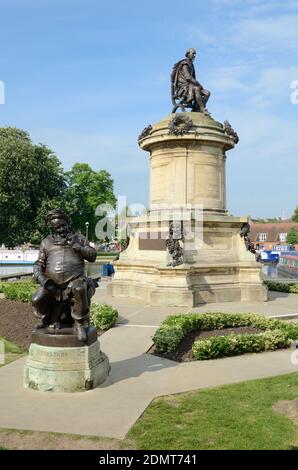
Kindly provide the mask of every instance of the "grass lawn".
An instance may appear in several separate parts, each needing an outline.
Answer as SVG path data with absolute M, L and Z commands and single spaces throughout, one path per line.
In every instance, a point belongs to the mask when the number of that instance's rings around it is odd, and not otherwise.
M 0 429 L 0 447 L 12 449 L 133 449 L 151 450 L 162 449 L 168 450 L 237 449 L 275 449 L 290 449 L 297 448 L 298 440 L 298 430 L 292 421 L 274 411 L 272 407 L 277 401 L 292 400 L 298 397 L 298 373 L 288 375 L 246 382 L 198 391 L 168 396 L 154 400 L 128 434 L 124 440 L 83 436 L 75 436 L 62 434 Z
M 298 444 L 298 431 L 293 422 L 273 411 L 272 405 L 281 400 L 290 400 L 298 397 L 298 373 L 294 374 L 224 386 L 215 388 L 164 397 L 154 400 L 128 434 L 128 437 L 136 442 L 137 448 L 148 450 L 161 449 L 256 449 L 289 449 Z
M 0 342 L 4 342 L 5 354 L 5 364 L 0 363 L 0 367 L 13 361 L 14 360 L 18 359 L 20 357 L 25 353 L 23 349 L 9 341 L 0 336 Z

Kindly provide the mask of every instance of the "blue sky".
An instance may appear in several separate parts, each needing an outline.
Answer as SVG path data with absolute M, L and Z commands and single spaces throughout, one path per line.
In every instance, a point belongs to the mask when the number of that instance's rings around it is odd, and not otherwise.
M 149 181 L 148 154 L 138 148 L 137 137 L 141 130 L 150 123 L 158 122 L 171 111 L 169 79 L 173 63 L 182 58 L 187 47 L 197 48 L 196 72 L 200 82 L 213 93 L 207 106 L 214 118 L 221 121 L 228 119 L 240 136 L 240 142 L 235 150 L 229 152 L 227 162 L 228 208 L 233 215 L 274 216 L 290 216 L 298 203 L 298 128 L 297 124 L 298 106 L 290 102 L 291 82 L 298 79 L 298 1 L 243 0 L 158 0 L 143 1 L 127 0 L 0 0 L 1 39 L 0 78 L 5 84 L 5 104 L 0 106 L 0 126 L 10 125 L 28 130 L 34 142 L 43 142 L 55 151 L 67 170 L 76 162 L 87 162 L 95 169 L 108 169 L 114 178 L 116 194 L 127 195 L 129 203 L 148 203 Z

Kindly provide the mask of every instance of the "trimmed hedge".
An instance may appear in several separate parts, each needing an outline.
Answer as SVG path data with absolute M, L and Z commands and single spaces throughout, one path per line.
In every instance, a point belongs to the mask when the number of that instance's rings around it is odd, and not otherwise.
M 287 338 L 283 331 L 279 330 L 269 331 L 257 334 L 243 334 L 239 335 L 233 334 L 227 336 L 213 337 L 205 341 L 200 340 L 194 342 L 192 349 L 193 357 L 198 360 L 213 359 L 221 357 L 240 355 L 245 353 L 266 351 L 275 350 L 279 348 L 285 348 L 290 346 L 292 340 Z
M 32 295 L 37 290 L 37 284 L 32 281 L 21 281 L 17 282 L 5 282 L 0 284 L 0 292 L 4 294 L 6 299 L 13 300 L 18 300 L 27 303 L 31 302 Z
M 197 360 L 208 359 L 243 354 L 249 352 L 258 352 L 267 350 L 274 350 L 278 348 L 288 347 L 293 341 L 298 339 L 298 324 L 291 323 L 287 323 L 281 320 L 269 319 L 263 316 L 255 314 L 239 313 L 221 313 L 216 313 L 175 315 L 166 318 L 153 337 L 153 341 L 157 351 L 164 353 L 171 352 L 177 349 L 178 345 L 185 335 L 190 332 L 195 330 L 202 331 L 211 331 L 217 329 L 240 327 L 254 327 L 265 331 L 264 333 L 254 334 L 242 334 L 240 335 L 232 334 L 228 336 L 216 336 L 203 340 L 195 341 L 192 349 L 193 355 Z
M 275 281 L 265 281 L 265 283 L 269 289 L 269 290 L 274 291 L 284 292 L 289 293 L 298 294 L 298 282 L 288 283 L 279 282 Z
M 91 303 L 90 312 L 90 323 L 97 328 L 101 330 L 107 330 L 113 326 L 116 322 L 118 318 L 118 311 L 110 305 L 103 303 L 104 304 Z

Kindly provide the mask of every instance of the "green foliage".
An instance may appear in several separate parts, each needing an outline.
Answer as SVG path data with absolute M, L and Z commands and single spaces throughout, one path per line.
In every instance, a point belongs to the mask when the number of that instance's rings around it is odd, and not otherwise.
M 298 222 L 298 205 L 295 209 L 294 213 L 292 217 L 292 221 L 294 222 Z
M 292 282 L 294 283 L 285 283 L 273 281 L 265 281 L 264 283 L 268 286 L 269 290 L 274 291 L 285 292 L 287 293 L 298 294 L 298 283 Z
M 254 327 L 265 331 L 264 333 L 243 335 L 234 335 L 219 337 L 213 337 L 195 342 L 194 356 L 198 359 L 202 359 L 218 357 L 222 355 L 228 355 L 241 354 L 245 352 L 265 350 L 288 346 L 292 340 L 298 339 L 298 325 L 287 323 L 281 320 L 270 319 L 260 315 L 247 313 L 219 313 L 173 315 L 166 318 L 153 337 L 153 342 L 158 352 L 170 352 L 175 350 L 180 342 L 186 334 L 194 330 L 203 331 L 211 331 L 217 329 L 241 327 Z
M 65 174 L 59 160 L 47 146 L 40 144 L 34 146 L 28 133 L 20 129 L 7 127 L 8 128 L 0 128 L 0 243 L 10 247 L 29 242 L 37 245 L 48 233 L 48 228 L 45 222 L 45 216 L 48 211 L 56 207 L 60 207 L 70 213 L 75 230 L 85 233 L 85 222 L 89 222 L 89 239 L 95 240 L 95 226 L 98 220 L 95 214 L 95 210 L 98 205 L 106 203 L 114 208 L 116 201 L 113 191 L 113 181 L 109 173 L 103 170 L 94 172 L 88 164 L 75 164 L 69 173 Z
M 104 303 L 104 304 L 91 303 L 90 314 L 90 323 L 100 330 L 107 330 L 113 326 L 117 320 L 118 316 L 118 311 L 111 306 Z
M 30 281 L 22 281 L 18 282 L 5 282 L 0 284 L 0 292 L 4 294 L 6 299 L 13 300 L 18 300 L 27 303 L 31 302 L 31 299 L 33 294 L 37 288 L 37 286 L 34 282 Z
M 203 340 L 195 341 L 192 348 L 193 357 L 198 360 L 213 359 L 221 357 L 238 355 L 248 353 L 274 350 L 287 347 L 292 343 L 291 339 L 289 339 L 286 331 L 277 330 L 269 331 L 257 334 L 247 334 L 237 335 L 233 334 L 226 336 L 216 336 Z M 298 339 L 298 327 L 296 333 L 294 339 Z
M 293 227 L 292 227 L 287 234 L 287 238 L 286 239 L 287 243 L 293 245 L 298 244 L 298 230 Z
M 3 342 L 4 344 L 5 353 L 20 354 L 21 354 L 24 352 L 22 348 L 9 341 L 8 341 L 4 338 L 0 336 L 0 342 Z
M 183 331 L 182 326 L 178 325 L 169 326 L 167 325 L 163 325 L 156 331 L 153 337 L 153 341 L 157 350 L 160 352 L 167 352 L 174 351 L 184 336 L 184 332 Z
M 101 204 L 108 204 L 112 207 L 115 207 L 116 199 L 113 190 L 113 181 L 109 173 L 105 170 L 97 171 L 92 170 L 88 164 L 77 163 L 72 167 L 71 171 L 67 173 L 68 186 L 67 197 L 67 201 L 72 221 L 73 226 L 76 230 L 80 230 L 84 234 L 86 229 L 85 223 L 89 221 L 89 234 L 88 239 L 96 241 L 95 226 L 99 219 L 95 214 L 96 208 Z
M 19 129 L 9 128 L 0 128 L 0 243 L 12 247 L 29 241 L 33 238 L 40 238 L 44 235 L 36 220 L 41 207 L 46 203 L 52 206 L 52 201 L 60 201 L 64 199 L 66 186 L 63 171 L 59 160 L 48 147 L 41 144 L 33 146 L 28 133 Z

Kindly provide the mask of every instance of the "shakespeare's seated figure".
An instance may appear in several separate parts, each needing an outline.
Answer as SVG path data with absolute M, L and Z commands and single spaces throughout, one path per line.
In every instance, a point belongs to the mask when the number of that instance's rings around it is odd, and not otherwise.
M 174 65 L 171 77 L 171 89 L 172 99 L 174 107 L 172 112 L 175 113 L 178 107 L 181 107 L 183 112 L 185 107 L 188 108 L 195 112 L 201 112 L 207 114 L 209 114 L 206 108 L 206 104 L 210 96 L 210 92 L 203 87 L 196 79 L 195 69 L 193 63 L 196 56 L 196 50 L 192 48 L 186 51 L 186 58 L 180 61 Z
M 47 217 L 52 233 L 41 242 L 38 259 L 34 266 L 34 277 L 41 286 L 33 295 L 32 302 L 34 309 L 39 321 L 37 328 L 49 327 L 47 331 L 58 331 L 63 324 L 74 327 L 79 340 L 86 340 L 86 330 L 89 326 L 89 314 L 90 300 L 95 291 L 97 283 L 85 276 L 85 260 L 93 263 L 96 259 L 96 251 L 89 244 L 85 237 L 74 232 L 70 225 L 68 216 L 61 209 L 56 209 L 49 212 Z

